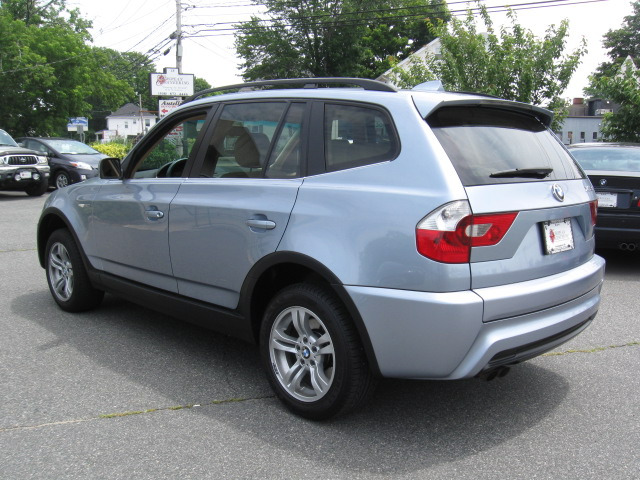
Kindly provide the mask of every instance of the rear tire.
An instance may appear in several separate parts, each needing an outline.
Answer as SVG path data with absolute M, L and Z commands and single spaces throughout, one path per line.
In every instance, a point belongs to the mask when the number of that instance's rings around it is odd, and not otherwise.
M 74 312 L 85 311 L 97 307 L 103 299 L 104 292 L 94 288 L 91 284 L 77 246 L 69 231 L 65 229 L 60 229 L 53 232 L 48 240 L 45 252 L 45 261 L 46 275 L 50 291 L 57 304 L 65 311 Z
M 312 284 L 294 284 L 277 293 L 266 309 L 260 332 L 260 353 L 269 381 L 280 400 L 293 412 L 303 417 L 315 420 L 327 419 L 357 409 L 367 401 L 375 387 L 375 379 L 370 370 L 361 342 L 354 325 L 345 308 L 336 296 L 327 288 Z

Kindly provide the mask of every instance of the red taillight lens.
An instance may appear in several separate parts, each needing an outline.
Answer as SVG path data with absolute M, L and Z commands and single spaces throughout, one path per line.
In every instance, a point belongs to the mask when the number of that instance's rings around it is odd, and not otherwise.
M 496 245 L 502 239 L 509 229 L 517 216 L 517 212 L 493 214 L 472 215 L 468 201 L 457 201 L 445 205 L 431 213 L 420 222 L 416 229 L 416 237 L 418 252 L 428 258 L 445 263 L 465 263 L 469 261 L 472 247 Z
M 590 203 L 591 220 L 592 226 L 596 226 L 597 216 L 597 208 L 598 202 L 599 201 L 595 200 L 591 202 Z

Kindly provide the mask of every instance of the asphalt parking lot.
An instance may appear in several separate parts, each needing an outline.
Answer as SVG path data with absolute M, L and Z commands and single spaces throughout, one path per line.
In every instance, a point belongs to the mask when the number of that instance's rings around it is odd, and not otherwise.
M 35 226 L 45 197 L 32 198 L 20 193 L 0 192 L 0 311 L 0 479 L 50 478 L 169 479 L 205 478 L 316 479 L 450 479 L 640 479 L 640 253 L 600 252 L 608 261 L 600 313 L 588 330 L 556 351 L 516 367 L 504 379 L 439 382 L 382 381 L 366 410 L 326 423 L 309 422 L 289 414 L 274 397 L 261 370 L 254 347 L 107 296 L 101 308 L 90 313 L 68 314 L 55 307 L 36 257 Z

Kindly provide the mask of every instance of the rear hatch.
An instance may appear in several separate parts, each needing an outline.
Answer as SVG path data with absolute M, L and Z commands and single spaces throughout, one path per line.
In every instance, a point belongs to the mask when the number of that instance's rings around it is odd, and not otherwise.
M 514 213 L 513 222 L 496 233 L 499 239 L 491 244 L 471 247 L 470 260 L 472 287 L 477 291 L 503 285 L 509 285 L 560 275 L 585 263 L 592 258 L 594 250 L 593 228 L 595 221 L 595 194 L 587 177 L 548 128 L 550 115 L 541 110 L 512 102 L 484 100 L 476 103 L 467 101 L 461 104 L 444 104 L 428 115 L 426 120 L 453 164 L 465 188 L 473 217 L 490 218 L 497 213 Z M 538 309 L 567 301 L 568 292 L 547 295 L 542 287 L 540 297 L 530 306 L 514 304 L 513 313 L 524 313 L 532 307 Z M 576 277 L 575 294 L 580 295 L 590 288 Z

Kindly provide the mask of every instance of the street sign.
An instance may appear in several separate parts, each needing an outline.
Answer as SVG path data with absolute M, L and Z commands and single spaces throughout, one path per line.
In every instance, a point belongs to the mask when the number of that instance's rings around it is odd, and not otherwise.
M 70 117 L 67 126 L 67 131 L 79 131 L 88 130 L 88 117 Z M 81 127 L 80 129 L 77 127 Z

